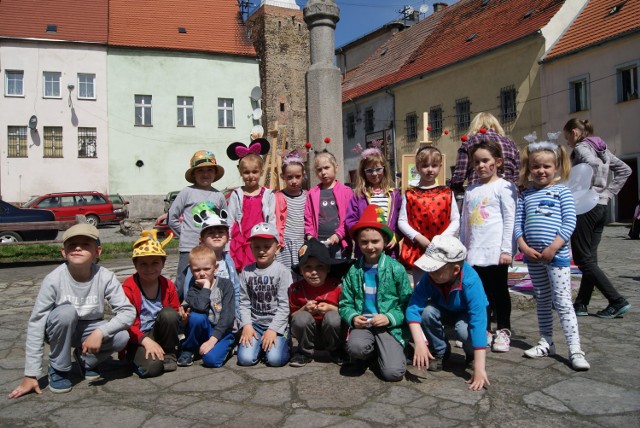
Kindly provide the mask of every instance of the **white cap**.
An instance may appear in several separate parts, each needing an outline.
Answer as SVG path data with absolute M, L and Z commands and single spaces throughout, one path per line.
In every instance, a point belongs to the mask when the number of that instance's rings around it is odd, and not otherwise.
M 458 239 L 453 236 L 438 235 L 433 238 L 426 250 L 424 255 L 414 262 L 414 266 L 426 272 L 430 272 L 438 270 L 443 266 L 448 263 L 461 261 L 465 259 L 467 251 L 463 244 Z

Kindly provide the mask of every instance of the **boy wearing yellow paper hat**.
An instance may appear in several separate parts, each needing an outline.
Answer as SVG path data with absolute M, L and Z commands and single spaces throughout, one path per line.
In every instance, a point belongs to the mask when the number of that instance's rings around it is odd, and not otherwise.
M 172 236 L 159 243 L 155 230 L 144 230 L 142 236 L 134 243 L 132 260 L 137 272 L 125 280 L 123 286 L 126 296 L 136 309 L 136 318 L 129 330 L 130 339 L 126 354 L 128 360 L 133 364 L 135 372 L 142 378 L 159 376 L 164 372 L 177 370 L 176 352 L 179 344 L 178 331 L 180 306 L 174 282 L 161 275 L 167 255 L 163 247 L 171 240 Z

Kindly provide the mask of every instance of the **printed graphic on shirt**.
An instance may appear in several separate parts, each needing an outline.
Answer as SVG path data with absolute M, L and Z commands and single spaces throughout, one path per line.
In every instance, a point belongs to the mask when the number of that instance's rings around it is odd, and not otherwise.
M 79 316 L 81 317 L 99 310 L 99 296 L 96 295 L 80 296 L 69 294 L 62 298 L 63 301 L 66 301 L 74 305 Z
M 469 202 L 469 207 L 471 212 L 470 217 L 470 224 L 475 226 L 484 224 L 486 219 L 488 219 L 489 215 L 488 211 L 486 209 L 489 203 L 489 197 L 480 197 L 478 198 L 471 198 Z
M 267 275 L 260 275 L 256 276 L 249 276 L 247 279 L 247 289 L 251 302 L 252 312 L 256 313 L 259 316 L 273 315 L 277 308 L 278 300 L 277 302 L 278 283 L 276 283 L 276 277 Z

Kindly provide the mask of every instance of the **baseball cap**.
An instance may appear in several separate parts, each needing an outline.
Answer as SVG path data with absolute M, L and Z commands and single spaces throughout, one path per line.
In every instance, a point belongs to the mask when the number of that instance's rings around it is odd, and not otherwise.
M 460 240 L 452 236 L 436 235 L 431 241 L 425 252 L 425 254 L 415 261 L 414 266 L 426 272 L 430 272 L 438 270 L 447 263 L 458 262 L 464 260 L 466 256 L 467 250 Z
M 249 239 L 260 237 L 261 238 L 273 238 L 279 243 L 278 233 L 276 229 L 272 224 L 263 222 L 264 223 L 259 223 L 254 226 L 251 230 L 250 237 Z
M 64 244 L 64 242 L 73 237 L 80 236 L 84 236 L 89 237 L 96 240 L 99 240 L 99 232 L 97 228 L 89 224 L 85 223 L 81 223 L 73 226 L 65 231 L 62 239 Z

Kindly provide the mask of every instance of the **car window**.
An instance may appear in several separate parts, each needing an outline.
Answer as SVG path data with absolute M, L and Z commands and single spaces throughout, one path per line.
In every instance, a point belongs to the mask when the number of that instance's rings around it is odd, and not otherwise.
M 59 207 L 60 206 L 60 202 L 58 197 L 50 197 L 42 200 L 38 205 L 38 207 L 43 208 L 55 207 Z
M 65 207 L 75 206 L 76 204 L 75 200 L 73 196 L 64 196 L 60 197 L 60 206 Z
M 109 199 L 110 199 L 112 203 L 121 204 L 125 203 L 124 202 L 120 195 L 109 195 Z
M 102 204 L 106 203 L 105 199 L 100 195 L 92 195 L 90 199 L 86 202 L 89 204 L 95 205 L 96 204 Z

